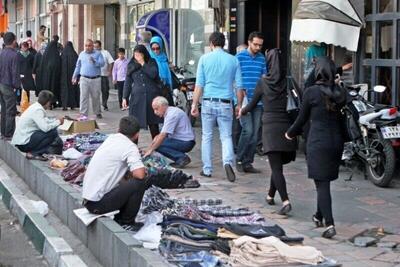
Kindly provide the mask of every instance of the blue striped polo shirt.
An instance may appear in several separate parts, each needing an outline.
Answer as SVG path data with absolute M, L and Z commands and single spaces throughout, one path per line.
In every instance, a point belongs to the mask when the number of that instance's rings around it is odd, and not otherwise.
M 255 88 L 259 79 L 260 79 L 263 74 L 267 74 L 267 67 L 265 57 L 260 52 L 255 55 L 249 54 L 251 53 L 246 49 L 235 55 L 239 61 L 241 70 L 243 87 L 246 91 L 249 102 L 251 100 L 254 94 Z M 257 104 L 262 105 L 261 101 Z

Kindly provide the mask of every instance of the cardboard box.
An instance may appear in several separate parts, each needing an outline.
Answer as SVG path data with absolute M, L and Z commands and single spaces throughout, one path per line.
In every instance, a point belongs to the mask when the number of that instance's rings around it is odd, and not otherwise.
M 78 133 L 84 133 L 93 132 L 97 129 L 99 129 L 96 120 L 79 121 L 65 120 L 64 121 L 63 125 L 59 125 L 59 129 L 69 134 Z

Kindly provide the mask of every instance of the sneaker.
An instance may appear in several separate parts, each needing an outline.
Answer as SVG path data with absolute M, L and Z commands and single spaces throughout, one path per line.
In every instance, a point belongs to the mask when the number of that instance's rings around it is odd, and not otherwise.
M 98 119 L 102 119 L 103 118 L 102 114 L 97 114 L 96 117 Z
M 312 220 L 317 228 L 322 227 L 324 226 L 323 221 L 317 218 L 318 217 L 314 214 L 312 217 Z
M 184 158 L 170 164 L 171 167 L 178 168 L 183 168 L 191 162 L 191 161 L 190 157 L 186 155 Z
M 336 231 L 334 225 L 330 225 L 330 227 L 329 225 L 323 233 L 322 232 L 322 237 L 330 239 L 331 238 L 336 235 Z
M 241 162 L 237 162 L 236 164 L 236 168 L 238 172 L 243 173 L 245 172 L 243 166 L 243 164 Z
M 104 106 L 104 111 L 108 111 L 109 110 L 107 106 Z
M 225 164 L 224 167 L 226 172 L 227 178 L 230 182 L 234 182 L 236 178 L 235 174 L 231 165 L 229 164 Z
M 260 170 L 255 168 L 250 164 L 248 165 L 243 167 L 244 172 L 247 173 L 261 173 L 261 171 Z
M 205 174 L 202 170 L 200 173 L 201 176 L 209 178 L 213 176 L 210 174 Z

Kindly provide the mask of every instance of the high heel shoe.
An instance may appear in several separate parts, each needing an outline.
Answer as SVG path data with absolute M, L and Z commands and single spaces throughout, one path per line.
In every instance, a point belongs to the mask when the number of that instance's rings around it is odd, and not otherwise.
M 282 215 L 287 215 L 292 209 L 290 202 L 289 204 L 284 205 L 277 213 L 277 214 Z
M 315 214 L 312 216 L 312 220 L 315 224 L 317 228 L 322 227 L 324 226 L 323 221 L 317 218 Z
M 275 205 L 275 203 L 274 199 L 269 197 L 268 195 L 265 199 L 268 205 Z
M 322 237 L 330 239 L 331 238 L 336 235 L 336 231 L 334 225 L 330 225 L 330 227 L 329 225 L 323 233 L 322 232 Z

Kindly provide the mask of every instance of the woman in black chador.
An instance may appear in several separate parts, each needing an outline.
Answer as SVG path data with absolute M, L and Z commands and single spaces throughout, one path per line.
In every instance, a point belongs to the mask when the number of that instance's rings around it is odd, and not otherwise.
M 53 107 L 61 106 L 60 82 L 61 74 L 61 57 L 57 45 L 58 43 L 52 40 L 47 47 L 43 55 L 41 64 L 42 74 L 42 90 L 49 90 L 54 94 Z
M 305 123 L 310 121 L 310 128 L 307 143 L 307 155 L 308 177 L 314 180 L 317 191 L 317 211 L 312 218 L 315 224 L 319 227 L 323 225 L 323 220 L 325 220 L 326 229 L 322 234 L 323 237 L 330 238 L 336 234 L 332 212 L 332 203 L 330 189 L 330 182 L 338 178 L 339 167 L 343 150 L 344 141 L 343 120 L 341 109 L 345 104 L 346 100 L 346 94 L 345 89 L 336 85 L 335 80 L 336 67 L 333 61 L 327 57 L 320 57 L 316 59 L 315 74 L 316 84 L 305 90 L 302 106 L 298 117 L 295 122 L 287 132 L 286 136 L 289 140 L 300 134 Z
M 41 64 L 42 63 L 43 55 L 46 49 L 47 45 L 47 43 L 43 42 L 38 52 L 36 54 L 35 53 L 32 73 L 35 81 L 35 92 L 36 98 L 40 92 L 40 91 L 45 90 L 43 87 L 43 72 Z
M 63 110 L 67 110 L 68 106 L 73 109 L 79 106 L 79 98 L 80 94 L 78 86 L 72 84 L 72 78 L 75 68 L 78 57 L 78 55 L 74 49 L 72 42 L 68 41 L 66 44 L 61 56 L 61 95 L 60 93 L 61 99 L 61 103 Z

